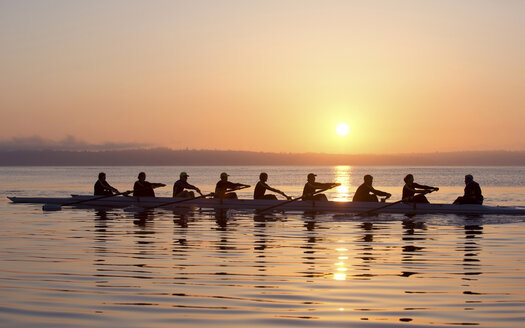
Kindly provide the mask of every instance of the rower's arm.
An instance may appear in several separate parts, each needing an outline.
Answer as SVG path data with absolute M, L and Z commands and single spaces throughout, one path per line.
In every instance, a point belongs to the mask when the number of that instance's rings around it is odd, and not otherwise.
M 439 188 L 431 186 L 416 184 L 418 183 L 413 183 L 413 185 L 415 188 L 419 188 L 424 190 L 418 190 L 414 189 L 415 192 L 422 193 L 429 191 L 435 191 L 439 190 Z
M 270 187 L 268 184 L 264 183 L 263 184 L 263 185 L 266 189 L 276 193 L 283 194 L 280 190 Z
M 227 189 L 229 190 L 234 189 L 241 187 L 250 187 L 250 185 L 248 185 L 240 183 L 230 183 L 227 185 Z
M 189 185 L 192 187 L 187 189 L 192 189 L 199 193 L 201 196 L 203 195 L 200 189 L 197 187 L 193 185 Z
M 372 187 L 371 186 L 370 190 L 372 193 L 378 196 L 385 196 L 390 197 L 391 195 L 390 193 L 382 191 L 375 189 Z

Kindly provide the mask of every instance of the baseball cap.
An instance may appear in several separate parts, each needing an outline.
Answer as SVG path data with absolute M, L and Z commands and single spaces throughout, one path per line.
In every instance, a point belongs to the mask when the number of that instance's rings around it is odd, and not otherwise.
M 317 176 L 316 175 L 312 173 L 309 173 L 308 176 L 308 178 L 313 177 Z
M 220 175 L 221 178 L 230 176 L 225 172 L 222 172 Z
M 180 175 L 181 178 L 185 176 L 188 177 L 190 176 L 185 172 L 181 172 Z

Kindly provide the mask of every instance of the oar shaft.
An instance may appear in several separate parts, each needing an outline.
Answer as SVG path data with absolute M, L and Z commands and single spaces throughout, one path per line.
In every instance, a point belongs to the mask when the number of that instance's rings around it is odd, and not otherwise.
M 86 199 L 78 201 L 70 202 L 62 204 L 44 204 L 42 208 L 45 211 L 60 211 L 62 206 L 66 206 L 79 204 L 94 201 L 111 197 L 130 193 L 133 191 L 127 191 L 125 192 L 121 192 L 114 194 L 109 195 L 105 195 L 98 197 Z
M 275 208 L 281 206 L 297 201 L 304 198 L 305 197 L 304 195 L 299 197 L 286 201 L 282 203 L 274 205 L 258 211 L 258 213 L 262 213 Z M 315 192 L 311 194 L 313 195 L 326 191 L 336 186 L 332 186 Z
M 214 195 L 214 193 L 210 193 L 208 194 L 192 198 L 187 198 L 180 200 L 168 202 L 152 206 L 148 207 L 145 207 L 145 209 L 152 209 L 156 208 L 161 207 L 172 205 L 189 201 L 202 198 L 206 198 L 206 197 Z M 238 188 L 230 190 L 230 192 L 233 191 L 241 190 L 242 189 L 248 188 L 251 186 L 243 186 Z
M 359 215 L 366 215 L 377 211 L 382 209 L 387 208 L 396 204 L 403 202 L 407 202 L 413 199 L 416 195 L 414 195 L 389 204 L 373 209 L 356 214 Z M 419 194 L 427 194 L 432 192 L 435 190 L 430 190 L 430 191 L 422 193 Z
M 134 191 L 130 190 L 132 191 L 121 192 L 114 194 L 108 195 L 104 195 L 99 197 L 91 198 L 83 200 L 72 202 L 61 204 L 61 206 L 66 206 L 78 204 L 86 202 L 94 201 L 111 197 L 116 196 L 132 193 Z
M 155 208 L 162 207 L 175 204 L 180 203 L 186 202 L 192 200 L 203 198 L 213 195 L 213 193 L 209 193 L 211 194 L 208 194 L 196 197 L 191 198 L 187 198 L 180 200 L 168 202 L 152 206 L 146 207 L 144 208 L 147 209 L 151 209 Z

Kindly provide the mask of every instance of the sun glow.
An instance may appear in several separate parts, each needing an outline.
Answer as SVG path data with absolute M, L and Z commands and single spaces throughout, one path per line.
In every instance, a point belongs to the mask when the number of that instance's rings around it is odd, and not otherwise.
M 342 122 L 336 126 L 336 133 L 340 136 L 344 136 L 348 134 L 350 130 L 349 126 L 346 123 Z

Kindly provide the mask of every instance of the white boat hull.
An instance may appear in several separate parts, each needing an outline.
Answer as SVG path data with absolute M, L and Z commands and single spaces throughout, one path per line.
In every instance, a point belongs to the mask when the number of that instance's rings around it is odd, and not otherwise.
M 283 204 L 274 209 L 280 211 L 313 211 L 347 213 L 361 213 L 389 205 L 388 203 L 352 202 L 320 201 L 297 201 L 284 204 L 286 201 L 282 200 L 216 199 L 210 198 L 198 198 L 179 203 L 158 207 L 163 209 L 184 208 L 239 209 L 251 209 L 258 210 L 279 204 Z M 71 206 L 86 207 L 96 207 L 123 208 L 131 206 L 146 208 L 153 207 L 166 203 L 184 200 L 180 198 L 158 197 L 132 197 L 116 196 L 89 201 L 88 200 L 94 198 L 100 198 L 100 196 L 76 196 L 65 198 L 35 197 L 7 197 L 14 203 L 55 204 L 63 205 L 72 202 L 87 201 Z M 442 204 L 397 203 L 387 207 L 379 209 L 373 213 L 432 214 L 492 214 L 525 215 L 525 208 L 502 206 L 490 206 L 466 204 L 462 205 Z

